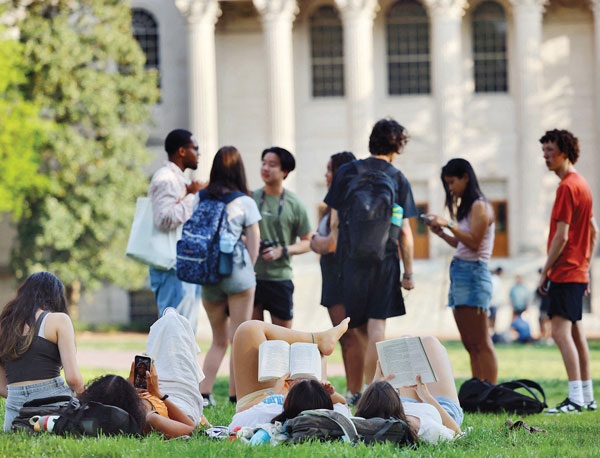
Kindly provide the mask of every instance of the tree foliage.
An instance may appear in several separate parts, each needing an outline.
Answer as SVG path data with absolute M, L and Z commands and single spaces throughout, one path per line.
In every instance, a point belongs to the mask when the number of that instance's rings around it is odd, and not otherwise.
M 135 207 L 135 198 L 146 193 L 148 180 L 142 170 L 150 155 L 145 147 L 147 120 L 158 95 L 156 73 L 144 69 L 145 57 L 132 35 L 130 10 L 127 3 L 119 0 L 30 0 L 24 6 L 26 14 L 18 25 L 25 56 L 27 81 L 23 86 L 24 97 L 43 109 L 43 114 L 58 125 L 49 133 L 41 159 L 42 170 L 49 180 L 48 191 L 42 195 L 31 193 L 27 195 L 27 207 L 18 225 L 18 242 L 13 254 L 13 265 L 18 278 L 40 269 L 52 271 L 66 284 L 95 287 L 106 280 L 128 288 L 139 286 L 145 277 L 146 269 L 123 256 Z
M 22 45 L 16 40 L 0 40 L 0 66 L 2 73 L 0 80 L 0 213 L 11 213 L 15 221 L 22 216 L 26 195 L 35 193 L 39 194 L 47 190 L 48 178 L 39 172 L 40 162 L 40 152 L 43 147 L 47 132 L 51 129 L 52 124 L 41 119 L 35 105 L 24 100 L 18 87 L 25 82 Z M 0 28 L 0 35 L 4 31 Z

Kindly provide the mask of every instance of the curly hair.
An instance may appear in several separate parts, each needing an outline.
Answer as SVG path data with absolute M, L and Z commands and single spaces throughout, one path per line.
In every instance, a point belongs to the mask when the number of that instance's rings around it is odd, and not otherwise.
M 541 144 L 555 142 L 560 152 L 565 154 L 571 163 L 575 164 L 579 157 L 580 151 L 578 142 L 578 138 L 573 135 L 570 131 L 555 129 L 554 130 L 546 131 L 544 135 L 539 140 Z
M 408 141 L 408 137 L 405 128 L 392 118 L 385 118 L 378 121 L 373 128 L 369 140 L 369 150 L 372 155 L 387 155 L 391 153 L 400 153 Z
M 94 379 L 78 397 L 81 402 L 97 402 L 118 407 L 129 413 L 137 425 L 141 432 L 145 425 L 145 418 L 146 414 L 142 402 L 133 386 L 127 380 L 120 376 L 112 374 L 108 374 Z

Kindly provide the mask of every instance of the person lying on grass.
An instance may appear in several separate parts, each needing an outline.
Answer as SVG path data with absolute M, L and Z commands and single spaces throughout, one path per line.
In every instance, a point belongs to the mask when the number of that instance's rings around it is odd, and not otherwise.
M 260 424 L 279 422 L 284 423 L 287 419 L 296 417 L 302 410 L 315 409 L 334 409 L 350 416 L 344 397 L 337 393 L 329 383 L 308 379 L 288 380 L 289 373 L 277 380 L 258 382 L 259 345 L 266 340 L 282 340 L 291 344 L 297 342 L 316 343 L 321 354 L 325 356 L 332 354 L 337 342 L 348 328 L 349 317 L 337 326 L 323 332 L 302 332 L 260 321 L 248 321 L 241 324 L 237 330 L 233 339 L 232 354 L 237 400 L 236 412 L 229 427 L 230 432 L 237 427 L 254 427 Z
M 383 376 L 379 360 L 373 383 L 366 389 L 358 403 L 355 416 L 365 418 L 398 418 L 404 420 L 409 425 L 413 437 L 429 443 L 435 444 L 440 440 L 451 440 L 461 433 L 460 427 L 464 417 L 458 398 L 451 364 L 446 350 L 436 337 L 429 336 L 422 338 L 423 345 L 433 368 L 438 377 L 438 382 L 422 383 L 420 375 L 416 379 L 416 385 L 401 387 L 396 391 L 388 381 L 392 379 L 394 375 Z
M 102 376 L 94 380 L 78 398 L 82 402 L 97 402 L 118 407 L 128 412 L 140 427 L 144 435 L 148 434 L 153 431 L 157 431 L 167 438 L 173 438 L 191 434 L 196 426 L 195 422 L 180 410 L 177 406 L 161 393 L 158 387 L 158 376 L 154 365 L 150 366 L 152 370 L 147 372 L 147 389 L 137 389 L 133 387 L 134 369 L 134 362 L 132 364 L 129 381 L 120 376 L 111 374 Z

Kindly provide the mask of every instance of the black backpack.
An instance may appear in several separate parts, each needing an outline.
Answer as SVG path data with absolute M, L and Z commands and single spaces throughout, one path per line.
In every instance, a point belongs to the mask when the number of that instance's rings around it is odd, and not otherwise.
M 141 428 L 129 414 L 121 408 L 94 402 L 80 403 L 78 399 L 67 396 L 56 396 L 33 400 L 24 404 L 12 424 L 12 431 L 24 431 L 35 434 L 34 425 L 38 417 L 49 415 L 55 415 L 59 416 L 51 433 L 59 435 L 70 434 L 80 436 L 97 436 L 101 433 L 106 435 L 125 434 L 141 434 Z
M 377 442 L 382 443 L 388 441 L 400 445 L 408 445 L 413 444 L 408 426 L 404 421 L 397 419 L 391 419 L 373 418 L 369 419 L 357 418 L 351 419 L 340 413 L 333 410 L 321 409 L 303 411 L 298 417 L 287 420 L 285 424 L 286 431 L 291 437 L 293 444 L 315 439 L 325 441 L 342 439 L 352 443 L 362 442 L 369 443 Z
M 523 379 L 506 382 L 495 385 L 481 380 L 477 378 L 473 378 L 464 382 L 460 388 L 458 395 L 461 407 L 467 412 L 481 412 L 498 413 L 504 411 L 523 415 L 539 413 L 547 407 L 545 394 L 541 386 L 537 383 L 531 380 Z M 521 388 L 525 390 L 532 396 L 525 395 L 515 390 Z M 532 389 L 536 390 L 541 394 L 543 401 L 538 396 Z
M 349 245 L 348 256 L 352 259 L 363 261 L 382 261 L 386 253 L 386 246 L 390 237 L 391 217 L 396 198 L 394 177 L 397 171 L 390 163 L 384 171 L 367 168 L 362 161 L 355 161 L 354 165 L 357 169 L 358 173 L 349 183 L 345 196 L 345 200 L 347 207 L 344 211 L 347 216 L 346 227 Z

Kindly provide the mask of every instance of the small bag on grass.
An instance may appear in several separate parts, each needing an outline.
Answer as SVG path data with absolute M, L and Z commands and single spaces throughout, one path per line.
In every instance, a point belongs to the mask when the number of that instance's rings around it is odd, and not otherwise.
M 337 411 L 323 409 L 303 411 L 299 416 L 289 420 L 285 423 L 286 432 L 291 436 L 292 443 L 297 443 L 313 439 L 330 441 L 340 439 L 353 443 L 361 441 L 367 443 L 378 442 L 382 443 L 388 441 L 400 445 L 408 445 L 412 444 L 408 425 L 404 421 L 397 419 L 391 419 L 373 418 L 369 419 L 355 418 L 350 419 Z
M 545 394 L 541 386 L 537 383 L 531 380 L 523 379 L 506 382 L 495 385 L 477 378 L 473 378 L 464 382 L 461 386 L 458 395 L 461 407 L 467 412 L 480 412 L 497 413 L 505 411 L 523 415 L 534 414 L 540 412 L 547 407 Z M 526 390 L 529 395 L 523 394 L 515 390 L 521 388 Z M 543 400 L 533 391 L 536 390 L 540 393 Z
M 80 403 L 78 399 L 67 396 L 56 396 L 33 400 L 26 403 L 20 410 L 12 425 L 12 431 L 25 431 L 30 433 L 43 432 L 49 432 L 59 435 L 70 434 L 74 435 L 97 436 L 101 433 L 106 435 L 125 434 L 140 434 L 141 430 L 129 413 L 117 407 L 94 402 Z

